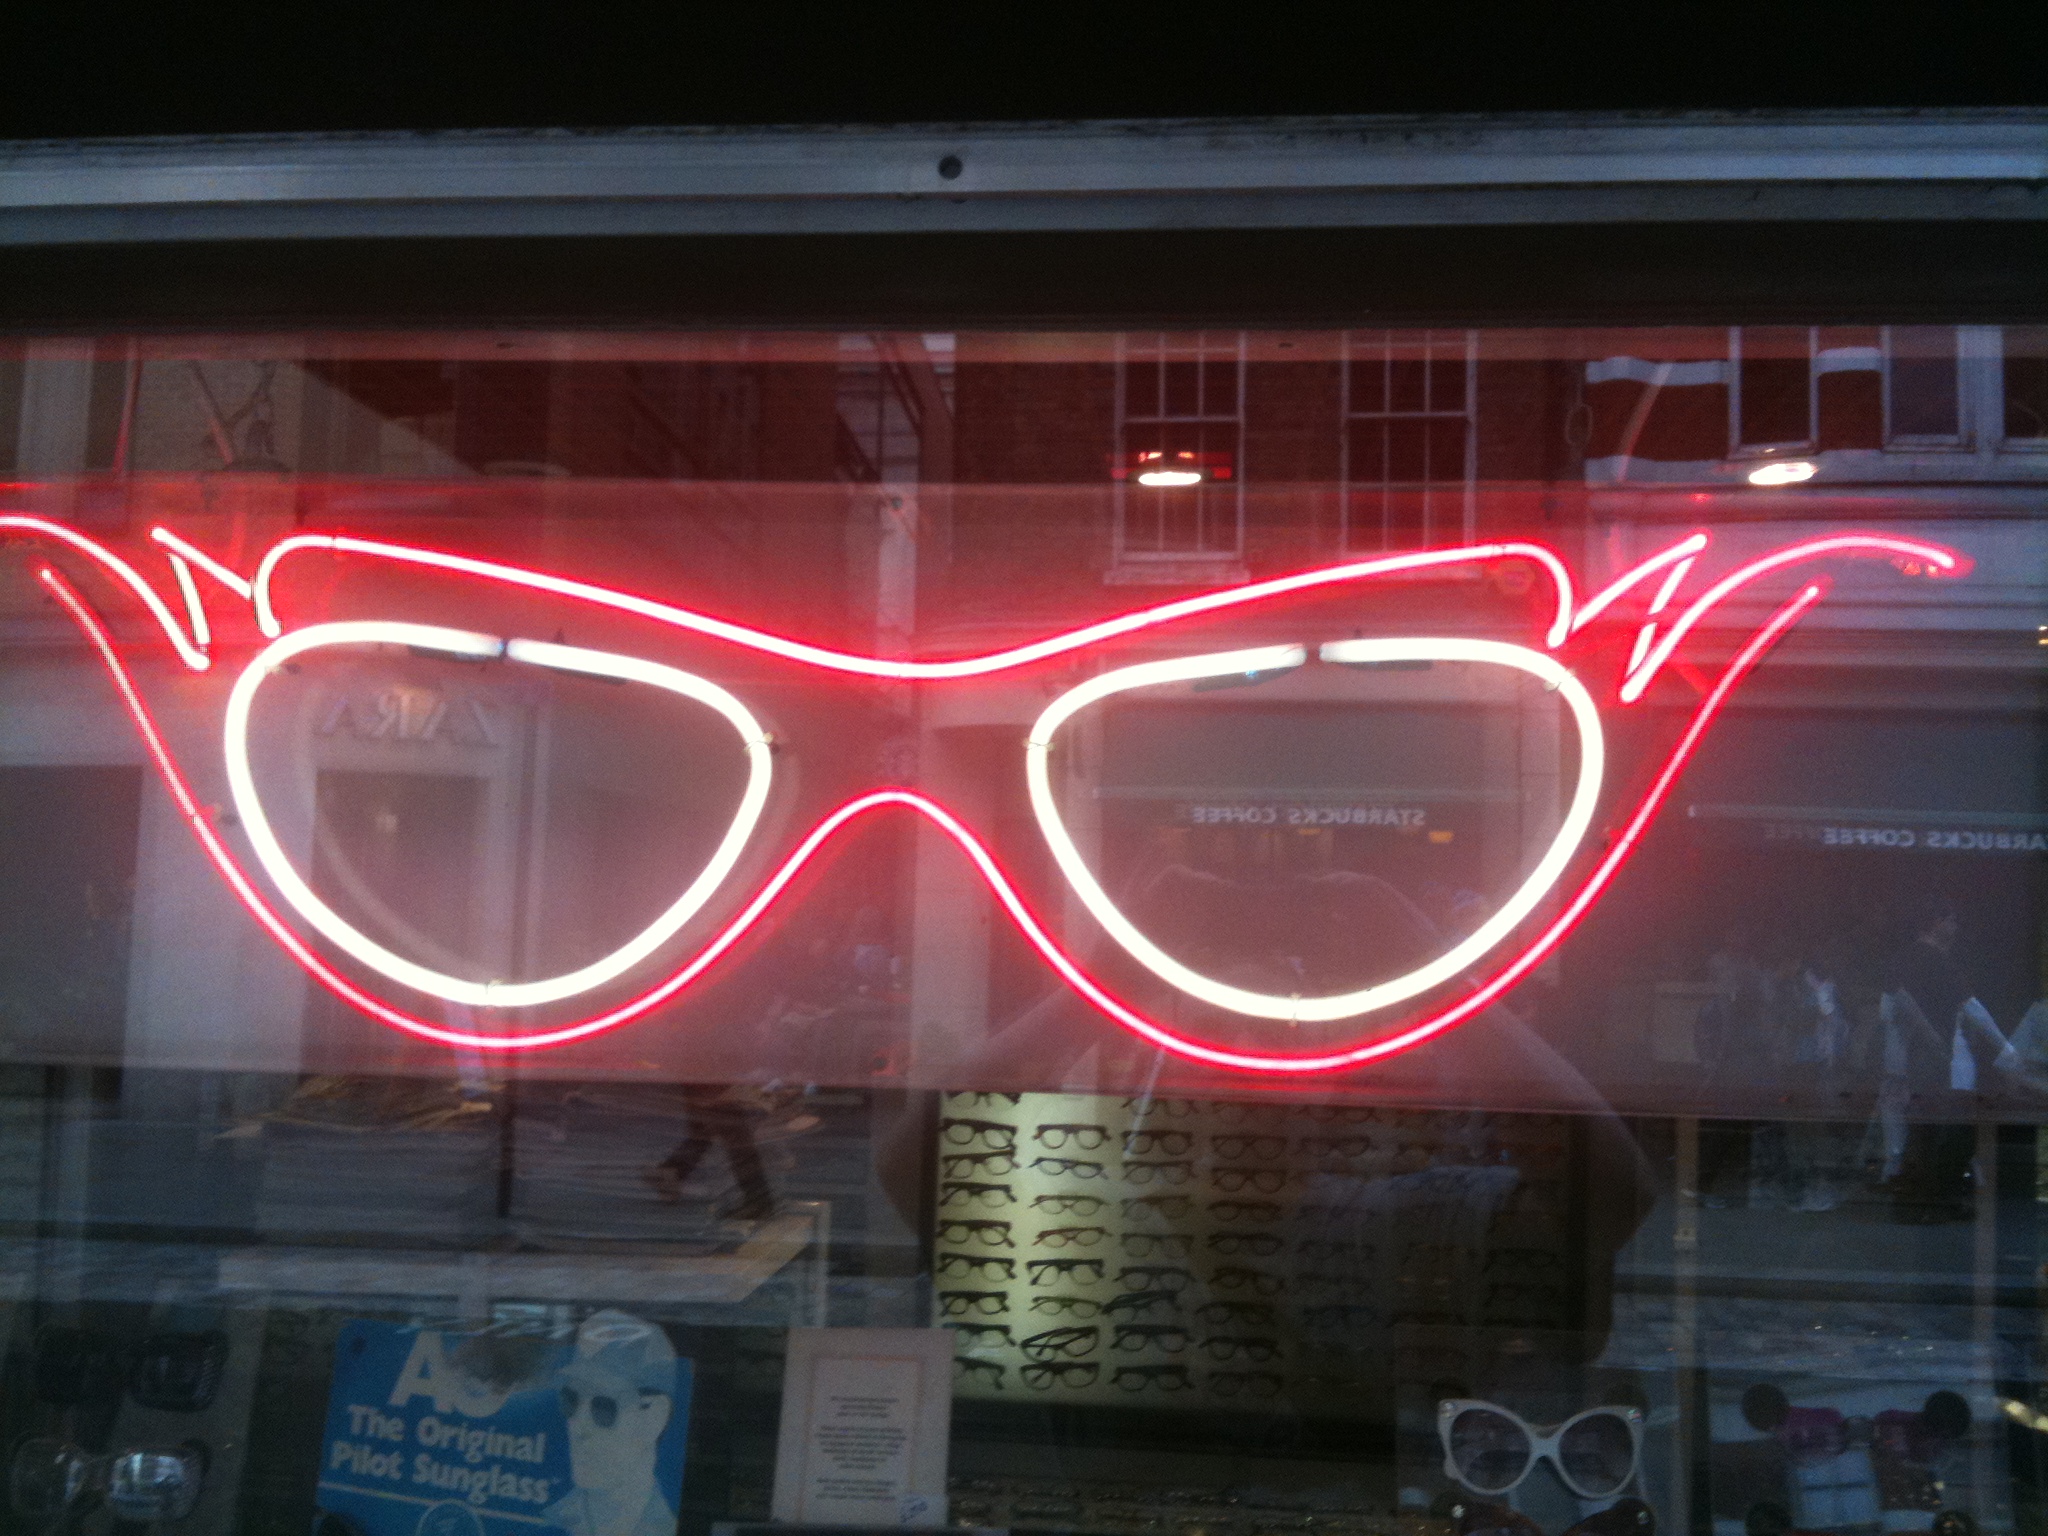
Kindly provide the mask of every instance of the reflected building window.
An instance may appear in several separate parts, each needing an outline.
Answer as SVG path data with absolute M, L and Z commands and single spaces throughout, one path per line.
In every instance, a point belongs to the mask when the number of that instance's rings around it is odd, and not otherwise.
M 1473 426 L 1476 374 L 1476 332 L 1351 332 L 1345 336 L 1343 382 L 1344 446 L 1342 538 L 1347 552 L 1412 548 L 1467 539 L 1472 529 L 1476 442 Z
M 1244 502 L 1240 467 L 1244 432 L 1245 351 L 1241 332 L 1132 333 L 1119 343 L 1112 581 L 1225 580 L 1237 570 L 1244 548 Z

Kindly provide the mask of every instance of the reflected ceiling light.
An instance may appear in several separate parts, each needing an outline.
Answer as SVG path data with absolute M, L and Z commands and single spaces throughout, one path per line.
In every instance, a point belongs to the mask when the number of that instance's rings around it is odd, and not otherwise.
M 1818 467 L 1810 461 L 1795 460 L 1763 464 L 1750 471 L 1747 477 L 1750 484 L 1765 487 L 1772 487 L 1799 483 L 1814 478 Z

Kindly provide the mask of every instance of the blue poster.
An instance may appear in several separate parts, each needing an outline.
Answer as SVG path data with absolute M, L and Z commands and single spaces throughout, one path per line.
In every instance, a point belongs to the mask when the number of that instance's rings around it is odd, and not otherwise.
M 368 1536 L 532 1536 L 550 1528 L 584 1536 L 675 1536 L 692 1382 L 692 1361 L 677 1358 L 662 1327 L 613 1309 L 586 1318 L 572 1340 L 436 1330 L 370 1320 L 346 1323 L 338 1340 L 318 1481 L 318 1506 Z

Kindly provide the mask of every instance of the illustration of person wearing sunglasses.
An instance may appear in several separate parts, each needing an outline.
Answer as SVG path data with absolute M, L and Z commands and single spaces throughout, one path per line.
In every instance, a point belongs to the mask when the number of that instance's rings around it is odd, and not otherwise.
M 577 1331 L 574 1357 L 558 1377 L 562 1411 L 567 1423 L 573 1491 L 541 1513 L 543 1520 L 577 1536 L 674 1536 L 678 1515 L 662 1491 L 657 1476 L 657 1448 L 675 1410 L 678 1368 L 673 1348 L 662 1328 L 611 1308 L 592 1314 Z

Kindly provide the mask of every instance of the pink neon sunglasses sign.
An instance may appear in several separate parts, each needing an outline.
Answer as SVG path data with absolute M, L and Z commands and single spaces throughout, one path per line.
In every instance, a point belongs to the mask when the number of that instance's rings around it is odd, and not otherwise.
M 227 884 L 260 925 L 319 984 L 364 1014 L 400 1031 L 451 1046 L 506 1052 L 559 1046 L 617 1028 L 675 999 L 756 928 L 802 869 L 845 826 L 872 811 L 899 806 L 927 819 L 957 845 L 1028 942 L 1064 981 L 1106 1017 L 1162 1050 L 1205 1064 L 1251 1072 L 1293 1074 L 1342 1070 L 1411 1049 L 1473 1017 L 1526 977 L 1582 919 L 1632 852 L 1725 700 L 1779 638 L 1827 591 L 1824 577 L 1806 582 L 1746 640 L 1699 703 L 1644 795 L 1568 899 L 1486 975 L 1472 969 L 1519 931 L 1567 872 L 1589 831 L 1605 765 L 1604 730 L 1587 685 L 1557 658 L 1585 628 L 1631 595 L 1645 598 L 1633 650 L 1613 693 L 1621 706 L 1638 701 L 1690 631 L 1743 588 L 1779 570 L 1828 557 L 1879 557 L 1915 575 L 1962 576 L 1969 561 L 1943 545 L 1883 534 L 1848 533 L 1796 542 L 1725 573 L 1667 619 L 1678 593 L 1710 544 L 1704 532 L 1676 541 L 1581 602 L 1563 559 L 1542 545 L 1514 541 L 1414 552 L 1344 563 L 1161 604 L 1004 650 L 936 660 L 895 660 L 839 651 L 592 583 L 443 551 L 333 534 L 298 534 L 275 543 L 246 578 L 167 529 L 153 529 L 185 612 L 183 622 L 131 562 L 77 531 L 40 517 L 0 514 L 0 532 L 52 541 L 89 561 L 144 606 L 186 668 L 210 670 L 213 640 L 197 578 L 202 575 L 250 605 L 268 644 L 243 668 L 231 691 L 223 742 L 225 764 L 252 855 L 282 906 L 369 971 L 417 992 L 491 1012 L 566 1001 L 645 968 L 709 902 L 730 874 L 773 786 L 767 736 L 742 702 L 710 680 L 637 657 L 396 621 L 361 620 L 288 629 L 271 592 L 280 564 L 299 552 L 322 551 L 429 569 L 586 603 L 833 673 L 938 684 L 996 675 L 1197 617 L 1381 576 L 1509 561 L 1533 563 L 1550 582 L 1541 648 L 1453 637 L 1342 641 L 1319 647 L 1320 660 L 1341 663 L 1434 657 L 1511 666 L 1560 693 L 1579 736 L 1579 779 L 1559 833 L 1520 890 L 1457 948 L 1409 974 L 1337 997 L 1284 999 L 1225 985 L 1181 965 L 1139 932 L 1101 889 L 1068 838 L 1045 767 L 1060 725 L 1086 704 L 1128 689 L 1304 665 L 1307 647 L 1275 646 L 1149 662 L 1096 675 L 1051 702 L 1026 740 L 1026 769 L 1035 815 L 1065 879 L 1105 933 L 1138 963 L 1186 995 L 1237 1016 L 1313 1023 L 1363 1019 L 1462 981 L 1463 992 L 1390 1031 L 1329 1048 L 1291 1051 L 1228 1047 L 1156 1020 L 1114 994 L 1053 937 L 978 837 L 944 806 L 912 790 L 888 786 L 854 798 L 827 814 L 707 941 L 628 1000 L 571 1022 L 521 1030 L 451 1029 L 387 1001 L 336 967 L 286 917 L 200 806 L 103 621 L 65 576 L 45 565 L 38 576 L 97 652 L 178 809 Z M 334 914 L 292 867 L 271 833 L 247 765 L 247 720 L 255 694 L 274 666 L 321 645 L 392 643 L 648 683 L 713 708 L 737 732 L 749 762 L 748 790 L 718 849 L 674 905 L 609 957 L 563 976 L 522 983 L 479 983 L 434 972 L 377 945 Z

